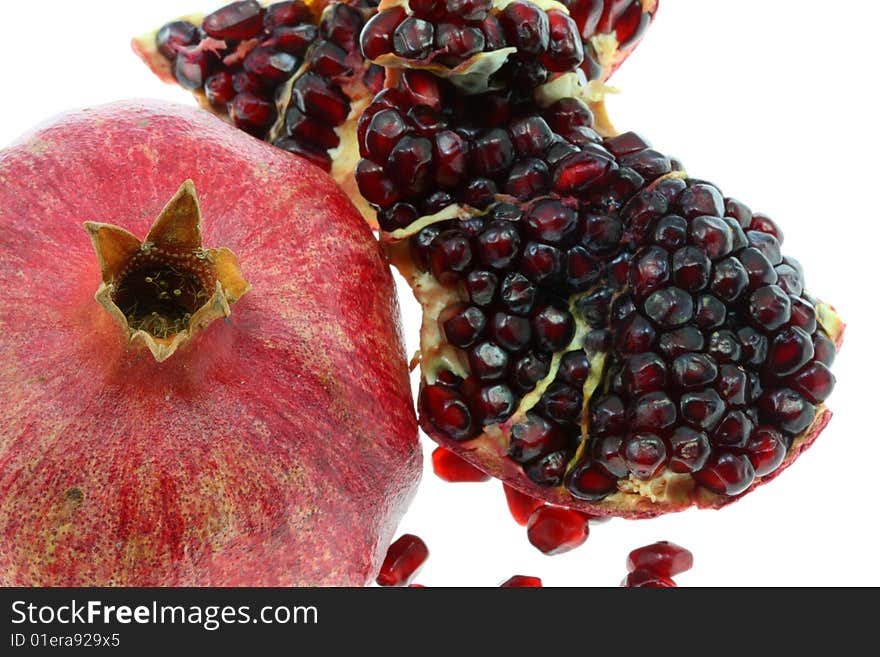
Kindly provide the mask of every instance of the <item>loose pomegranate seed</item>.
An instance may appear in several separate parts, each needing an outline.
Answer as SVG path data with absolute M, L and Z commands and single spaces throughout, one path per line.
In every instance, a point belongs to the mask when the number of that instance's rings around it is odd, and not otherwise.
M 684 548 L 668 541 L 660 541 L 634 550 L 629 553 L 626 564 L 629 573 L 639 569 L 647 569 L 665 577 L 672 577 L 691 569 L 693 565 L 693 556 L 691 552 Z
M 202 23 L 202 28 L 206 34 L 217 39 L 226 39 L 243 40 L 252 38 L 258 35 L 262 27 L 262 21 L 264 9 L 257 0 L 246 0 L 239 2 L 233 2 L 206 16 Z
M 545 506 L 536 510 L 529 519 L 527 533 L 529 542 L 543 553 L 549 555 L 563 554 L 583 544 L 587 539 L 589 532 L 588 519 L 582 513 L 566 508 L 550 506 Z
M 434 472 L 438 477 L 450 483 L 469 482 L 483 482 L 489 480 L 490 476 L 486 474 L 458 456 L 454 452 L 438 446 L 432 453 L 432 464 Z
M 515 575 L 510 578 L 500 585 L 501 588 L 538 588 L 542 587 L 542 581 L 540 578 L 531 576 Z
M 423 540 L 414 535 L 404 534 L 391 544 L 381 567 L 376 581 L 381 586 L 406 586 L 422 566 L 428 557 L 428 549 Z
M 670 578 L 657 573 L 651 569 L 643 568 L 634 570 L 627 575 L 621 583 L 621 587 L 632 588 L 673 588 L 677 587 L 674 581 Z
M 167 24 L 158 31 L 156 38 L 156 44 L 159 51 L 166 59 L 172 60 L 181 48 L 188 46 L 196 45 L 199 41 L 199 35 L 198 30 L 195 25 L 186 21 L 176 21 Z
M 509 486 L 505 483 L 503 487 L 510 512 L 515 521 L 522 526 L 526 526 L 531 515 L 540 507 L 544 505 L 543 502 L 525 494 Z

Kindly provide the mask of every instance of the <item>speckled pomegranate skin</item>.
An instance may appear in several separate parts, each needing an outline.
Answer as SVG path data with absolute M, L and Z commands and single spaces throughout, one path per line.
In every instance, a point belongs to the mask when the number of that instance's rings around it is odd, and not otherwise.
M 247 136 L 201 110 L 151 101 L 131 101 L 75 112 L 56 118 L 0 153 L 0 545 L 0 585 L 262 586 L 362 585 L 374 578 L 400 517 L 410 502 L 421 472 L 421 460 L 392 276 L 365 222 L 327 175 L 309 164 Z M 253 289 L 233 305 L 230 318 L 214 322 L 163 363 L 126 342 L 119 327 L 93 298 L 102 278 L 83 221 L 114 222 L 141 238 L 184 180 L 193 179 L 201 207 L 205 247 L 230 247 Z

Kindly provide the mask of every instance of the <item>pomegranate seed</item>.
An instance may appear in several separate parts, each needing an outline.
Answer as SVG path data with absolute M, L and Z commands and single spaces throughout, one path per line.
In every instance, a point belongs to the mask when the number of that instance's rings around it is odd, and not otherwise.
M 783 242 L 784 236 L 778 225 L 771 219 L 765 215 L 755 213 L 757 214 L 752 215 L 751 220 L 748 226 L 749 230 L 757 231 L 771 235 L 781 244 Z
M 233 2 L 206 16 L 202 23 L 202 28 L 206 34 L 217 39 L 224 39 L 243 40 L 252 38 L 258 35 L 262 27 L 263 7 L 255 0 L 246 0 L 239 2 Z
M 194 47 L 181 47 L 176 54 L 174 62 L 174 77 L 181 86 L 189 90 L 194 90 L 202 88 L 209 73 L 213 56 L 209 53 Z
M 306 116 L 295 107 L 291 107 L 285 117 L 285 130 L 287 135 L 315 145 L 325 149 L 335 148 L 340 142 L 339 136 L 334 129 L 317 119 Z
M 634 154 L 650 149 L 651 144 L 640 135 L 633 132 L 625 132 L 606 141 L 605 147 L 617 157 Z
M 521 53 L 528 55 L 540 55 L 548 48 L 550 37 L 550 29 L 548 15 L 534 3 L 518 0 L 506 6 L 499 16 L 508 43 L 516 48 Z
M 814 357 L 814 349 L 811 337 L 807 332 L 797 326 L 793 326 L 780 331 L 771 341 L 767 358 L 767 367 L 770 372 L 779 377 L 790 375 L 797 371 Z
M 229 106 L 229 114 L 235 126 L 255 136 L 261 136 L 269 129 L 275 118 L 275 108 L 274 104 L 246 91 L 237 95 Z
M 380 568 L 376 581 L 381 586 L 406 586 L 425 562 L 429 554 L 428 549 L 423 540 L 414 535 L 404 534 L 392 543 Z
M 395 7 L 375 14 L 367 23 L 360 34 L 360 44 L 363 55 L 368 59 L 373 59 L 393 51 L 393 37 L 395 30 L 403 21 L 406 17 L 406 11 L 401 7 Z
M 425 71 L 408 69 L 403 72 L 401 80 L 403 90 L 412 105 L 417 106 L 422 105 L 438 111 L 443 109 L 440 87 L 436 77 Z
M 250 52 L 245 58 L 242 65 L 245 71 L 276 84 L 288 79 L 295 71 L 299 63 L 296 57 L 284 52 L 274 52 L 266 48 L 258 47 Z
M 533 390 L 539 381 L 543 380 L 549 372 L 550 362 L 547 357 L 533 352 L 529 352 L 524 356 L 517 360 L 512 369 L 513 379 L 520 391 L 525 392 Z
M 759 400 L 759 409 L 762 420 L 792 435 L 796 435 L 807 428 L 815 417 L 815 408 L 796 392 L 786 387 L 766 392 Z
M 576 467 L 567 481 L 567 489 L 574 498 L 590 501 L 598 501 L 617 491 L 617 479 L 595 464 L 585 462 Z
M 377 162 L 387 162 L 390 153 L 402 136 L 409 132 L 409 128 L 400 113 L 392 109 L 385 109 L 374 114 L 368 125 L 365 135 L 365 155 Z
M 331 78 L 345 75 L 351 72 L 351 68 L 347 62 L 348 53 L 335 44 L 329 41 L 322 41 L 314 47 L 311 53 L 311 69 L 315 72 L 325 77 Z
M 272 33 L 272 37 L 261 45 L 270 48 L 297 56 L 301 56 L 305 54 L 306 50 L 315 40 L 318 34 L 318 30 L 316 26 L 309 24 L 303 24 L 290 27 L 280 27 L 275 29 Z
M 770 285 L 759 288 L 750 295 L 748 309 L 751 320 L 757 328 L 767 331 L 773 331 L 779 328 L 790 320 L 791 312 L 791 305 L 789 297 L 782 289 L 775 285 Z
M 468 360 L 472 374 L 483 381 L 496 381 L 502 379 L 507 373 L 509 366 L 509 355 L 503 348 L 492 342 L 483 342 L 468 350 Z
M 453 452 L 439 446 L 432 454 L 432 464 L 434 472 L 437 476 L 445 481 L 453 483 L 464 482 L 483 482 L 489 480 L 491 477 L 458 456 Z
M 755 475 L 755 470 L 749 458 L 743 455 L 729 452 L 720 452 L 711 457 L 707 465 L 693 475 L 700 485 L 718 494 L 729 496 L 735 496 L 745 491 L 753 482 Z
M 312 20 L 311 13 L 305 3 L 300 0 L 275 2 L 267 6 L 263 20 L 263 27 L 267 30 L 271 31 L 279 27 L 294 26 L 300 23 L 306 23 Z
M 542 581 L 540 578 L 531 576 L 515 575 L 510 578 L 500 585 L 501 588 L 538 588 L 542 587 Z
M 543 506 L 535 511 L 529 518 L 527 533 L 529 542 L 543 553 L 549 555 L 555 555 L 567 552 L 583 544 L 587 539 L 589 532 L 588 519 L 582 513 L 566 508 L 550 506 Z
M 492 0 L 439 0 L 439 9 L 448 16 L 467 21 L 479 21 L 484 19 L 493 5 Z
M 635 433 L 623 443 L 621 455 L 629 472 L 639 479 L 647 480 L 655 476 L 666 464 L 668 459 L 666 447 L 662 439 L 657 435 L 650 433 Z
M 638 569 L 647 569 L 665 577 L 672 577 L 691 569 L 693 565 L 693 556 L 691 552 L 684 548 L 668 541 L 660 541 L 631 551 L 628 556 L 626 565 L 628 572 L 633 572 Z
M 565 437 L 558 427 L 536 413 L 528 412 L 525 421 L 515 425 L 511 432 L 509 452 L 510 458 L 519 463 L 524 463 L 561 448 L 564 446 Z
M 513 164 L 514 158 L 514 150 L 513 145 L 506 131 L 498 128 L 487 132 L 479 137 L 474 143 L 471 154 L 472 166 L 479 175 L 494 176 L 501 174 Z
M 345 3 L 334 3 L 326 10 L 320 24 L 320 32 L 324 38 L 334 43 L 348 52 L 354 51 L 358 46 L 358 39 L 364 24 L 364 20 L 360 11 Z
M 535 510 L 544 505 L 544 503 L 515 489 L 504 483 L 503 487 L 510 512 L 515 521 L 522 526 L 526 526 L 530 517 Z
M 434 28 L 432 24 L 424 20 L 414 17 L 409 17 L 402 21 L 394 30 L 393 39 L 394 52 L 399 56 L 410 59 L 423 59 L 431 52 L 434 39 Z
M 748 231 L 746 234 L 748 239 L 748 243 L 762 252 L 771 264 L 775 266 L 782 263 L 782 258 L 780 245 L 777 239 L 773 235 L 757 231 Z
M 337 126 L 344 122 L 350 110 L 350 105 L 346 97 L 338 87 L 317 74 L 309 72 L 297 79 L 293 86 L 293 91 L 292 95 L 298 109 L 306 115 L 321 119 L 330 125 Z
M 361 159 L 356 167 L 355 174 L 361 193 L 369 202 L 379 205 L 388 205 L 399 199 L 399 192 L 397 186 L 386 173 L 382 166 L 370 160 Z
M 788 447 L 787 442 L 782 434 L 769 426 L 759 426 L 752 433 L 746 446 L 749 458 L 757 476 L 764 476 L 776 470 L 783 463 Z
M 452 23 L 441 23 L 436 27 L 435 42 L 437 48 L 453 58 L 449 63 L 456 65 L 464 59 L 482 51 L 485 45 L 485 38 L 482 32 L 477 28 L 459 25 Z
M 156 38 L 156 44 L 159 51 L 166 59 L 173 60 L 180 49 L 184 47 L 198 44 L 199 40 L 199 35 L 198 30 L 195 25 L 186 21 L 176 21 L 167 24 L 158 31 Z
M 499 384 L 493 384 L 480 388 L 471 399 L 471 406 L 481 423 L 485 426 L 504 422 L 512 416 L 516 409 L 517 399 L 513 392 L 507 385 Z
M 532 325 L 535 338 L 535 343 L 540 350 L 550 353 L 560 350 L 569 343 L 574 333 L 574 322 L 569 312 L 549 304 L 539 311 L 532 319 Z
M 555 191 L 561 194 L 584 192 L 604 178 L 609 173 L 615 169 L 617 165 L 611 157 L 594 151 L 580 151 L 564 157 L 557 165 L 554 171 L 552 184 Z
M 632 588 L 673 588 L 677 587 L 674 581 L 670 578 L 657 573 L 655 571 L 645 568 L 634 570 L 627 575 L 621 583 L 621 587 Z
M 833 390 L 835 383 L 835 378 L 826 365 L 817 359 L 805 367 L 792 377 L 792 388 L 801 393 L 810 401 L 814 403 L 820 403 L 826 400 Z
M 702 469 L 710 456 L 711 448 L 708 436 L 704 433 L 684 426 L 676 428 L 669 439 L 670 453 L 669 468 L 675 473 L 692 473 Z
M 581 64 L 584 56 L 582 43 L 577 26 L 570 16 L 560 11 L 550 11 L 546 13 L 549 21 L 549 40 L 546 53 L 542 57 L 542 62 L 550 71 L 561 72 L 573 70 Z
M 465 440 L 474 436 L 474 428 L 470 411 L 463 398 L 455 391 L 436 385 L 427 385 L 423 390 L 421 396 L 427 418 L 441 431 L 446 435 L 455 440 Z
M 208 77 L 205 83 L 204 88 L 207 99 L 214 105 L 223 106 L 232 101 L 235 96 L 236 92 L 233 86 L 233 78 L 231 74 L 226 71 L 221 71 Z
M 444 321 L 441 314 L 441 321 L 447 341 L 460 348 L 466 349 L 473 345 L 483 334 L 486 323 L 486 317 L 477 307 L 470 306 L 454 314 Z
M 724 200 L 718 189 L 711 185 L 703 184 L 695 184 L 682 191 L 676 199 L 678 208 L 685 219 L 694 219 L 701 216 L 708 216 L 721 217 L 724 213 Z
M 813 337 L 815 358 L 819 362 L 823 363 L 827 367 L 831 367 L 836 357 L 836 345 L 823 333 L 817 332 Z

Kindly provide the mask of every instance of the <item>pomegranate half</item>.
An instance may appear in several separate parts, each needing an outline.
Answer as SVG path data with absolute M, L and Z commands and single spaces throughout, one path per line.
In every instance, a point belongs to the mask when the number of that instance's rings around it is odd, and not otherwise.
M 421 473 L 421 457 L 391 273 L 365 223 L 329 176 L 307 162 L 258 141 L 200 110 L 147 101 L 119 103 L 62 115 L 0 153 L 0 284 L 5 294 L 0 329 L 0 585 L 363 585 L 374 578 L 401 515 L 408 505 Z

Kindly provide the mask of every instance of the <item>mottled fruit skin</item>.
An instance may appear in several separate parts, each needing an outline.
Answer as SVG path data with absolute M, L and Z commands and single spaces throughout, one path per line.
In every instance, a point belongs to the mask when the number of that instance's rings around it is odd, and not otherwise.
M 407 508 L 421 473 L 421 458 L 391 274 L 362 218 L 326 173 L 300 159 L 251 138 L 199 110 L 152 101 L 118 103 L 60 116 L 0 153 L 0 286 L 4 291 L 4 309 L 0 316 L 0 585 L 264 586 L 363 585 L 374 579 L 402 512 Z M 252 289 L 234 305 L 227 321 L 215 321 L 164 363 L 126 344 L 118 327 L 93 298 L 102 277 L 82 222 L 90 220 L 121 224 L 140 239 L 183 181 L 193 179 L 201 204 L 205 245 L 230 247 Z

